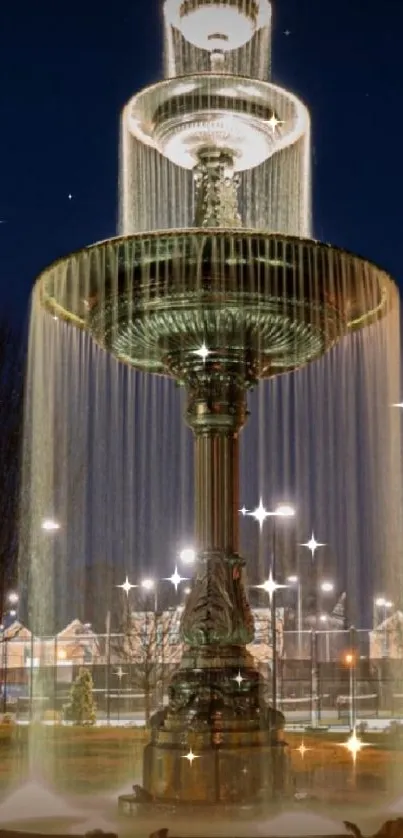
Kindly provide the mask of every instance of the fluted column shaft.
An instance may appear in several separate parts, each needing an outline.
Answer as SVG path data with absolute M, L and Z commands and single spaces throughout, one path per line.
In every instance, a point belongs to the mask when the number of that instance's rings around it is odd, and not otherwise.
M 206 552 L 223 552 L 228 555 L 238 553 L 239 465 L 239 453 L 238 432 L 218 430 L 214 429 L 196 433 L 195 444 L 195 536 L 198 549 L 202 554 Z
M 238 553 L 239 463 L 239 433 L 246 420 L 246 387 L 234 377 L 215 376 L 213 372 L 196 380 L 188 390 L 187 421 L 195 434 L 195 533 L 198 561 L 194 587 L 188 599 L 182 621 L 182 635 L 189 646 L 238 646 L 250 642 L 253 636 L 253 622 L 244 589 L 242 569 L 244 564 Z

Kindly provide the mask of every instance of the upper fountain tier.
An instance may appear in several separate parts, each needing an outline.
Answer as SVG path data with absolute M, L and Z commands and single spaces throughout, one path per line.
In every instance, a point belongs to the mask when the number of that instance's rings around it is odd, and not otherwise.
M 270 41 L 271 7 L 268 0 L 165 0 L 164 9 L 166 50 L 166 75 L 170 77 L 204 71 L 219 71 L 263 79 L 267 79 L 270 62 Z
M 293 145 L 309 129 L 309 116 L 305 107 L 295 96 L 271 84 L 242 78 L 218 74 L 200 74 L 186 79 L 165 81 L 147 88 L 132 98 L 126 110 L 127 122 L 130 133 L 141 142 L 156 149 L 173 163 L 183 168 L 192 169 L 200 162 L 200 155 L 212 150 L 225 152 L 230 160 L 234 171 L 245 171 L 259 165 L 281 150 Z

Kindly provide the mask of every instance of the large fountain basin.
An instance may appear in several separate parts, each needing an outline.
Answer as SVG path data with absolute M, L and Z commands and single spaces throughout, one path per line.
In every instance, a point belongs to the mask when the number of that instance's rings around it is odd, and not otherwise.
M 168 375 L 186 381 L 190 373 L 207 364 L 210 372 L 237 374 L 251 382 L 297 368 L 320 356 L 346 334 L 384 316 L 394 296 L 394 283 L 387 273 L 373 264 L 345 251 L 315 241 L 251 231 L 185 229 L 138 234 L 108 240 L 82 250 L 54 263 L 40 275 L 36 286 L 42 303 L 52 314 L 91 332 L 96 341 L 122 361 L 142 370 Z M 207 344 L 210 353 L 207 360 L 196 356 L 201 344 Z

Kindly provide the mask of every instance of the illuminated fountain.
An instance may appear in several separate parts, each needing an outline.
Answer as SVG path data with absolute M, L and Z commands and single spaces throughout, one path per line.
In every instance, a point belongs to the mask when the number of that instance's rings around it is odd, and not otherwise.
M 254 627 L 244 587 L 244 563 L 238 551 L 239 482 L 238 469 L 239 435 L 247 419 L 247 394 L 260 380 L 297 370 L 320 357 L 347 335 L 384 317 L 397 301 L 394 283 L 384 271 L 352 254 L 310 239 L 309 115 L 303 104 L 292 94 L 266 81 L 270 58 L 270 4 L 265 0 L 167 0 L 165 4 L 166 79 L 135 95 L 124 110 L 122 132 L 121 236 L 89 247 L 51 265 L 38 277 L 33 303 L 87 333 L 118 360 L 140 371 L 172 378 L 187 391 L 186 421 L 195 436 L 195 541 L 198 553 L 197 575 L 182 618 L 182 634 L 186 647 L 181 666 L 171 683 L 169 705 L 153 719 L 151 743 L 146 747 L 143 786 L 153 800 L 209 803 L 271 799 L 289 794 L 290 778 L 282 732 L 285 718 L 264 703 L 262 680 L 245 646 L 253 640 Z M 136 798 L 123 797 L 122 811 L 130 810 Z

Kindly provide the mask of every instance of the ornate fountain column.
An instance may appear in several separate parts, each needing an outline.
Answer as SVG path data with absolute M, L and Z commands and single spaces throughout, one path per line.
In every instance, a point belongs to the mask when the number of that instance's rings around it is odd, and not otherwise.
M 203 657 L 207 647 L 214 647 L 214 656 L 230 660 L 236 658 L 234 665 L 240 665 L 244 658 L 240 648 L 253 640 L 253 621 L 243 584 L 243 562 L 238 552 L 239 484 L 239 434 L 246 420 L 246 385 L 234 376 L 216 375 L 207 368 L 204 376 L 196 376 L 188 388 L 187 422 L 195 435 L 195 535 L 197 550 L 197 572 L 192 592 L 188 599 L 182 622 L 182 637 L 192 650 L 199 650 L 198 658 Z M 233 647 L 230 654 L 227 647 Z
M 182 803 L 236 803 L 269 798 L 285 792 L 289 779 L 282 735 L 284 716 L 271 710 L 265 701 L 265 685 L 246 646 L 254 638 L 254 624 L 243 581 L 243 562 L 238 551 L 239 484 L 239 435 L 247 418 L 246 397 L 248 377 L 237 369 L 228 372 L 216 359 L 205 363 L 203 371 L 197 366 L 187 382 L 188 397 L 186 419 L 194 434 L 195 454 L 195 533 L 197 549 L 196 577 L 182 617 L 181 632 L 185 646 L 180 666 L 170 682 L 168 707 L 153 717 L 151 743 L 146 748 L 144 766 L 144 788 L 157 800 L 176 800 Z M 196 763 L 190 767 L 186 760 L 188 753 L 196 755 Z

